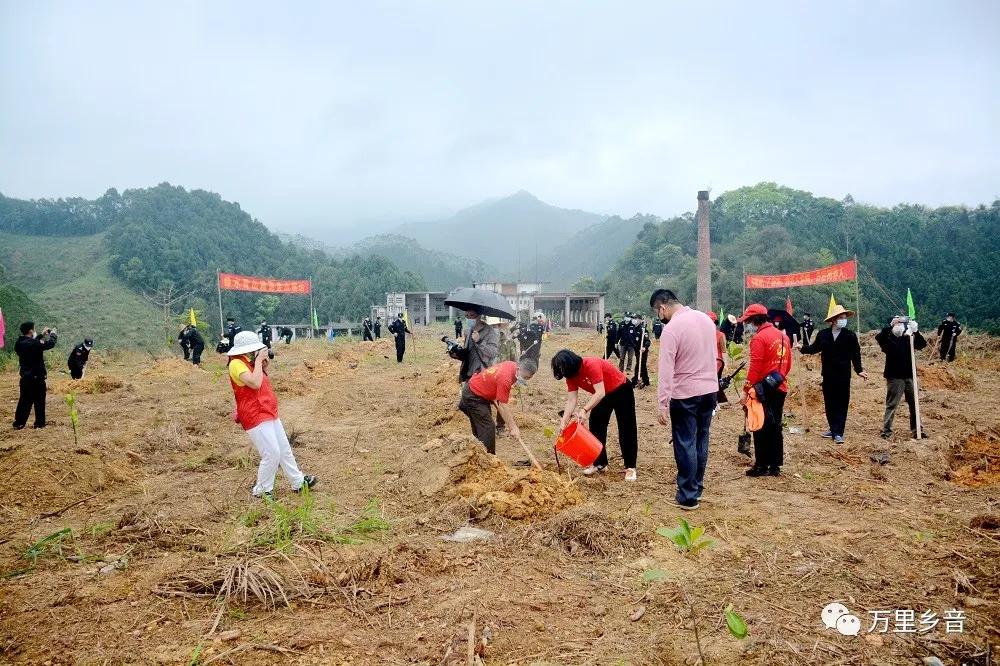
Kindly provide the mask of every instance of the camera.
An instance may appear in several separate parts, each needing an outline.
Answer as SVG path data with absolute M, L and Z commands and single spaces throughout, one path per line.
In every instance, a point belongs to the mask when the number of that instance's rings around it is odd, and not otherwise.
M 268 349 L 267 355 L 269 360 L 273 360 L 275 358 L 275 354 L 273 350 L 269 348 Z
M 440 340 L 446 344 L 446 354 L 452 358 L 458 360 L 464 360 L 467 350 L 457 341 L 445 335 Z

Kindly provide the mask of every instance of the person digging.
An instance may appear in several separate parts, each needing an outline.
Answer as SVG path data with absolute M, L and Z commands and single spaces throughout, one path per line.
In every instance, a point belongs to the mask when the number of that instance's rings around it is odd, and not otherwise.
M 299 469 L 278 413 L 277 399 L 266 371 L 269 361 L 267 355 L 258 353 L 267 348 L 252 331 L 241 331 L 235 334 L 232 347 L 227 351 L 229 376 L 236 402 L 234 419 L 245 430 L 261 457 L 256 481 L 251 494 L 257 498 L 273 499 L 274 480 L 279 466 L 296 493 L 304 487 L 312 488 L 316 483 L 317 477 L 303 474 Z
M 499 414 L 502 416 L 506 431 L 523 445 L 533 464 L 538 465 L 521 439 L 519 430 L 514 420 L 513 412 L 508 405 L 511 391 L 514 385 L 524 385 L 537 373 L 538 364 L 532 358 L 524 357 L 519 362 L 509 361 L 503 362 L 480 371 L 463 384 L 459 409 L 468 416 L 474 436 L 482 442 L 490 454 L 495 455 L 497 428 L 492 415 L 491 406 L 495 401 Z

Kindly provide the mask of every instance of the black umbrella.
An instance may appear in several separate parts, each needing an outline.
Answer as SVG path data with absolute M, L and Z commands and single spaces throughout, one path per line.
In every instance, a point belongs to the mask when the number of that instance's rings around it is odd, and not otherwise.
M 768 309 L 768 319 L 776 326 L 782 329 L 790 339 L 797 336 L 801 341 L 800 325 L 793 316 L 783 309 Z
M 463 310 L 475 310 L 486 316 L 491 316 L 511 320 L 517 319 L 508 300 L 500 294 L 488 290 L 472 288 L 457 288 L 450 293 L 445 301 L 445 305 L 451 306 Z

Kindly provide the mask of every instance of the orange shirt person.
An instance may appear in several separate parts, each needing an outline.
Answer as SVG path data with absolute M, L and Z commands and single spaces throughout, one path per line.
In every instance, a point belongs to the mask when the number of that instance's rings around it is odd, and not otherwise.
M 495 454 L 496 436 L 496 423 L 493 419 L 491 405 L 495 403 L 504 424 L 511 436 L 516 438 L 520 436 L 512 411 L 508 405 L 512 388 L 516 384 L 524 384 L 533 377 L 537 370 L 537 362 L 529 357 L 524 357 L 519 362 L 507 361 L 494 365 L 474 374 L 463 386 L 458 409 L 468 416 L 475 437 L 483 443 L 490 454 Z

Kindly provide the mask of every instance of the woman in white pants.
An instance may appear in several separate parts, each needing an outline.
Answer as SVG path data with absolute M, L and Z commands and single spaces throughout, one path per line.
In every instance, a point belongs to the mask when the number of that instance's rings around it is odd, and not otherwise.
M 251 492 L 255 498 L 272 498 L 274 479 L 279 467 L 297 493 L 302 487 L 313 487 L 318 479 L 314 476 L 305 475 L 299 470 L 282 424 L 278 416 L 277 400 L 265 370 L 269 360 L 266 354 L 258 353 L 266 347 L 252 331 L 242 331 L 236 334 L 232 347 L 227 353 L 229 357 L 229 376 L 236 401 L 235 419 L 247 433 L 261 457 L 256 483 Z

